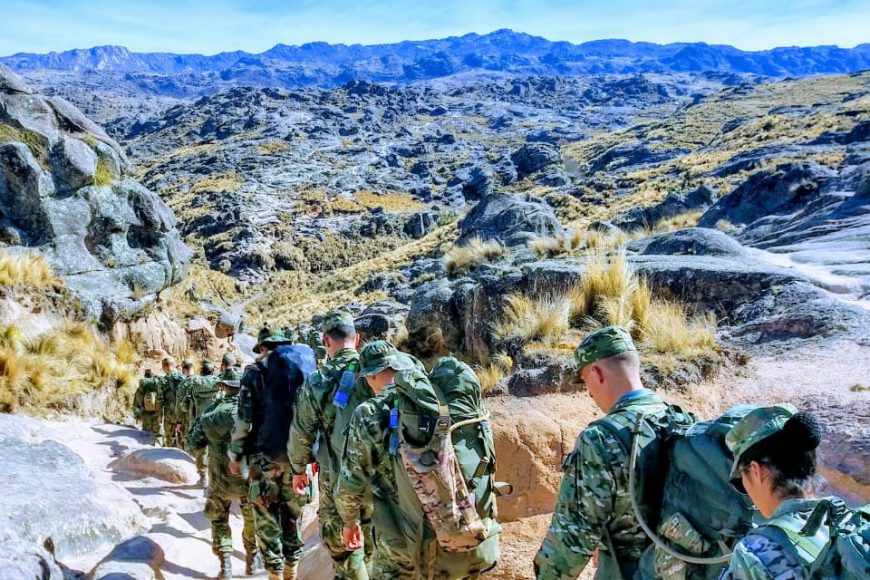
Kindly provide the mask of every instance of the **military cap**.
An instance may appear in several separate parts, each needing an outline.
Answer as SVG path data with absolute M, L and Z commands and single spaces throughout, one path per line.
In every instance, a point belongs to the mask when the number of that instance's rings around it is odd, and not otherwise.
M 221 361 L 229 366 L 233 366 L 236 364 L 236 360 L 233 354 L 229 352 L 224 353 L 224 354 Z
M 283 332 L 279 330 L 272 333 L 268 336 L 264 338 L 259 340 L 258 346 L 267 345 L 275 345 L 288 344 L 293 342 L 285 336 Z
M 743 454 L 756 444 L 780 431 L 789 419 L 797 413 L 797 409 L 788 403 L 769 407 L 763 407 L 753 410 L 731 428 L 725 439 L 727 446 L 734 456 L 730 477 L 732 481 L 739 479 L 739 467 Z
M 168 356 L 163 358 L 162 363 L 163 364 L 171 366 L 174 366 L 176 363 L 175 359 L 171 356 Z
M 409 370 L 413 366 L 407 356 L 403 356 L 397 348 L 388 342 L 383 340 L 377 340 L 367 344 L 362 350 L 360 357 L 360 376 L 370 376 L 378 373 L 388 368 L 398 371 Z
M 232 368 L 224 372 L 218 380 L 217 385 L 225 385 L 234 389 L 239 389 L 242 375 L 239 370 Z
M 590 333 L 580 344 L 575 351 L 574 355 L 579 367 L 582 368 L 599 360 L 626 352 L 637 351 L 629 331 L 623 326 L 608 326 Z
M 327 333 L 336 329 L 344 329 L 351 332 L 355 332 L 354 319 L 350 313 L 342 310 L 335 310 L 326 315 L 320 326 L 321 332 L 323 333 Z
M 204 359 L 201 364 L 201 368 L 204 373 L 208 373 L 214 371 L 215 367 L 214 362 L 208 359 Z

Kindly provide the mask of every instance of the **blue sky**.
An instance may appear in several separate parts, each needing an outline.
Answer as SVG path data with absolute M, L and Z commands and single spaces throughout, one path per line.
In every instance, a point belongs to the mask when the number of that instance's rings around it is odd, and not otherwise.
M 558 0 L 276 0 L 254 1 L 208 0 L 1 0 L 0 56 L 20 52 L 47 52 L 109 44 L 124 45 L 134 50 L 207 53 L 239 49 L 258 53 L 278 43 L 295 44 L 318 41 L 368 44 L 434 38 L 508 28 L 553 39 L 577 42 L 605 38 L 624 38 L 654 42 L 697 41 L 730 44 L 749 51 L 787 45 L 835 44 L 846 47 L 870 41 L 870 0 Z

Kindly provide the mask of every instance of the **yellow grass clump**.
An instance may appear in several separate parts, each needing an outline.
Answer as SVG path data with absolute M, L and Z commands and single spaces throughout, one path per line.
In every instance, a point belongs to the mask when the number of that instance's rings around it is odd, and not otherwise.
M 482 391 L 487 392 L 497 385 L 500 381 L 512 371 L 513 367 L 513 361 L 507 354 L 499 352 L 492 356 L 488 364 L 480 366 L 474 368 L 475 373 L 481 383 Z
M 478 238 L 473 238 L 465 246 L 454 246 L 445 256 L 445 268 L 448 276 L 452 277 L 464 274 L 472 270 L 480 264 L 500 258 L 505 254 L 505 247 L 495 240 L 485 241 Z
M 229 171 L 205 177 L 198 180 L 191 186 L 190 193 L 194 194 L 212 192 L 227 192 L 229 193 L 238 191 L 241 187 L 242 181 L 239 175 L 234 171 Z
M 33 412 L 52 410 L 77 411 L 87 397 L 114 402 L 114 410 L 126 409 L 131 401 L 136 381 L 134 365 L 138 356 L 132 344 L 126 341 L 113 346 L 102 338 L 90 324 L 67 321 L 56 328 L 35 338 L 27 339 L 17 327 L 8 326 L 0 330 L 0 411 L 8 412 L 20 409 Z
M 534 340 L 547 341 L 560 337 L 569 329 L 569 317 L 571 310 L 571 304 L 568 298 L 564 296 L 547 296 L 539 298 L 535 298 L 520 294 L 510 294 L 505 299 L 504 314 L 501 321 L 496 325 L 495 330 L 496 335 L 503 339 L 519 338 L 524 341 L 530 341 Z
M 0 286 L 25 286 L 36 289 L 43 288 L 61 283 L 59 279 L 55 277 L 48 262 L 43 256 L 33 253 L 11 255 L 0 251 Z

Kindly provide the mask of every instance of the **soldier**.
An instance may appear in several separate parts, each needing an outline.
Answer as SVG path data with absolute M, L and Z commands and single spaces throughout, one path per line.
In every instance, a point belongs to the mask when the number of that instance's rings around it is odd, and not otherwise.
M 598 558 L 597 578 L 632 578 L 642 553 L 649 543 L 632 509 L 628 488 L 628 454 L 615 435 L 605 428 L 592 424 L 579 435 L 574 449 L 563 462 L 563 481 L 549 530 L 534 562 L 537 579 L 558 579 L 577 578 L 591 558 Z M 655 420 L 668 414 L 668 406 L 658 395 L 644 388 L 640 376 L 640 360 L 629 332 L 623 327 L 611 326 L 597 330 L 585 338 L 575 351 L 580 376 L 597 406 L 613 418 L 618 413 L 633 424 L 641 413 Z
M 185 377 L 175 367 L 177 362 L 171 357 L 165 357 L 162 362 L 162 368 L 165 375 L 161 378 L 164 403 L 164 416 L 163 425 L 166 444 L 181 448 L 183 444 L 183 422 L 179 416 L 180 388 Z
M 252 575 L 256 570 L 259 557 L 256 540 L 253 507 L 249 501 L 246 479 L 241 475 L 230 474 L 227 453 L 231 437 L 238 400 L 241 374 L 234 370 L 228 370 L 217 382 L 223 393 L 223 397 L 218 399 L 208 407 L 194 424 L 185 441 L 185 446 L 192 452 L 208 448 L 208 459 L 209 483 L 206 493 L 205 515 L 211 524 L 213 551 L 220 561 L 220 579 L 225 580 L 232 579 L 232 558 L 233 546 L 229 521 L 230 508 L 233 501 L 238 499 L 243 520 L 242 538 L 246 556 L 245 575 Z
M 294 345 L 295 369 L 289 369 L 282 353 L 275 352 L 290 341 L 280 333 L 272 334 L 267 327 L 260 331 L 255 349 L 259 354 L 257 362 L 247 367 L 243 376 L 238 408 L 232 440 L 229 451 L 231 472 L 240 472 L 242 458 L 247 456 L 250 468 L 249 483 L 249 497 L 255 502 L 256 526 L 270 580 L 296 580 L 298 576 L 298 564 L 303 545 L 299 523 L 303 507 L 312 500 L 310 493 L 302 496 L 294 492 L 286 449 L 296 391 L 315 369 L 314 353 L 304 345 Z M 292 376 L 280 376 L 284 372 L 292 372 Z
M 222 357 L 220 372 L 222 377 L 226 375 L 230 371 L 233 373 L 237 373 L 241 374 L 242 371 L 240 366 L 237 363 L 235 356 L 231 352 L 226 352 Z
M 812 413 L 798 412 L 792 405 L 779 405 L 753 410 L 731 429 L 725 441 L 735 458 L 731 474 L 732 484 L 742 493 L 748 494 L 767 522 L 749 533 L 735 548 L 728 569 L 720 576 L 720 580 L 766 580 L 770 578 L 806 578 L 806 568 L 816 560 L 831 537 L 831 528 L 823 522 L 813 535 L 801 533 L 819 504 L 833 499 L 813 499 L 810 493 L 811 481 L 817 469 L 816 449 L 821 442 L 821 429 Z M 849 576 L 843 572 L 835 573 L 821 574 L 815 577 Z
M 181 369 L 182 375 L 186 378 L 192 376 L 194 373 L 194 366 L 193 362 L 189 359 L 184 359 L 182 365 L 182 371 Z
M 288 453 L 293 474 L 293 487 L 296 492 L 302 494 L 309 483 L 306 466 L 314 461 L 313 449 L 317 441 L 317 452 L 319 495 L 319 517 L 321 539 L 332 557 L 335 578 L 361 580 L 368 578 L 364 550 L 346 551 L 342 537 L 342 525 L 333 500 L 345 437 L 345 430 L 356 407 L 373 395 L 365 381 L 357 378 L 359 359 L 356 349 L 359 339 L 355 330 L 353 317 L 346 312 L 336 311 L 327 315 L 321 326 L 328 361 L 306 381 L 298 395 L 288 442 Z M 366 533 L 365 550 L 370 552 L 372 548 L 369 503 L 361 519 Z
M 189 432 L 195 422 L 210 405 L 223 394 L 216 384 L 218 379 L 214 363 L 206 359 L 202 362 L 199 376 L 191 376 L 184 382 L 185 398 L 182 405 L 187 417 L 187 432 Z M 194 454 L 197 470 L 200 475 L 200 481 L 204 486 L 206 482 L 206 472 L 207 448 L 196 450 Z
M 393 379 L 398 372 L 411 369 L 414 365 L 412 360 L 385 341 L 375 341 L 366 345 L 360 355 L 360 375 L 364 377 L 375 396 L 359 405 L 351 419 L 334 499 L 336 509 L 343 523 L 343 540 L 347 551 L 356 551 L 363 547 L 363 534 L 361 525 L 369 512 L 369 503 L 373 500 L 372 522 L 375 539 L 375 550 L 371 567 L 370 578 L 415 579 L 415 565 L 412 549 L 406 541 L 403 530 L 404 524 L 400 506 L 393 462 L 385 442 L 389 439 L 390 421 L 390 405 L 395 389 Z
M 145 369 L 144 378 L 140 380 L 134 398 L 134 414 L 136 418 L 141 420 L 142 430 L 152 433 L 155 437 L 156 445 L 162 445 L 163 432 L 162 428 L 164 407 L 162 390 L 160 383 L 153 375 L 152 369 Z

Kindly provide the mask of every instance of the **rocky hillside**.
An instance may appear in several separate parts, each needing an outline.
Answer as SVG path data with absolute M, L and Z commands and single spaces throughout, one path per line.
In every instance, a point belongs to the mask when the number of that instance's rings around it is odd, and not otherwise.
M 119 145 L 71 104 L 60 98 L 39 96 L 18 77 L 0 64 L 0 236 L 7 253 L 14 254 L 35 250 L 47 257 L 55 273 L 62 277 L 70 291 L 80 300 L 85 316 L 108 324 L 153 302 L 158 293 L 181 280 L 191 253 L 181 240 L 173 213 L 159 196 L 133 179 L 126 156 Z

